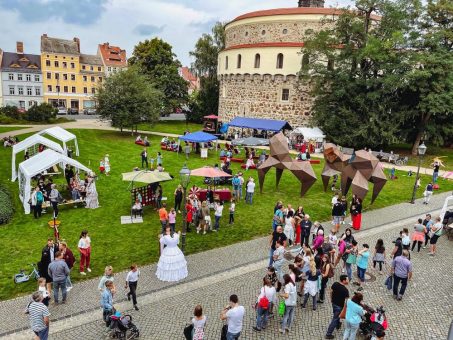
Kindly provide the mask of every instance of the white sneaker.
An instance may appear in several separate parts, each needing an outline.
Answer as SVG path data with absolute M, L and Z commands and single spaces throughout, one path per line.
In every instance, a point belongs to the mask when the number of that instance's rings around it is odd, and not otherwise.
M 203 234 L 204 236 L 206 233 L 206 231 L 204 231 Z
M 86 273 L 84 272 L 80 272 L 81 275 L 86 275 Z
M 71 286 L 69 287 L 67 287 L 66 290 L 68 292 L 74 287 Z
M 86 269 L 88 270 L 86 271 L 91 272 L 91 269 L 89 268 Z
M 345 273 L 345 269 L 343 268 L 341 272 L 344 273 Z

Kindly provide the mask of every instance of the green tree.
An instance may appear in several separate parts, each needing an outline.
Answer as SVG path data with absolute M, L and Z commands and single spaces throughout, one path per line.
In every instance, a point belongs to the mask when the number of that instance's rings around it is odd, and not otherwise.
M 148 122 L 152 124 L 158 121 L 161 108 L 161 104 L 163 95 L 161 91 L 157 89 L 152 85 L 147 77 L 139 73 L 135 67 L 130 67 L 125 71 L 114 74 L 107 78 L 95 96 L 97 103 L 97 112 L 102 118 L 111 120 L 113 126 L 118 127 L 122 130 L 127 127 L 133 131 L 137 124 L 143 122 Z
M 211 34 L 203 34 L 198 40 L 193 51 L 188 53 L 195 59 L 191 66 L 192 71 L 200 78 L 200 90 L 191 97 L 189 105 L 191 112 L 188 117 L 188 121 L 201 122 L 204 115 L 217 114 L 218 110 L 219 90 L 219 84 L 217 77 L 218 54 L 225 46 L 225 37 L 224 24 L 218 21 L 212 29 Z
M 136 65 L 141 72 L 148 77 L 149 81 L 158 89 L 163 93 L 161 112 L 166 114 L 172 112 L 188 101 L 188 83 L 179 75 L 178 68 L 182 66 L 172 51 L 172 46 L 166 42 L 158 38 L 154 38 L 151 40 L 146 40 L 137 44 L 134 48 L 133 55 L 128 61 L 130 65 Z
M 311 83 L 312 93 L 315 97 L 313 109 L 313 122 L 324 130 L 330 140 L 343 145 L 356 147 L 381 147 L 399 139 L 398 132 L 407 109 L 401 100 L 401 84 L 407 78 L 407 74 L 411 69 L 410 50 L 401 48 L 405 43 L 406 34 L 410 32 L 414 14 L 418 7 L 404 0 L 393 1 L 377 0 L 363 0 L 356 3 L 358 12 L 346 11 L 336 20 L 325 20 L 323 29 L 315 33 L 310 31 L 303 54 L 306 54 L 305 61 L 300 73 L 302 83 Z M 380 20 L 376 20 L 376 15 L 381 16 Z
M 49 122 L 50 120 L 55 118 L 57 114 L 57 109 L 52 106 L 51 104 L 46 103 L 42 103 L 38 105 L 34 104 L 31 108 L 29 108 L 25 115 L 27 120 L 29 121 L 40 122 Z

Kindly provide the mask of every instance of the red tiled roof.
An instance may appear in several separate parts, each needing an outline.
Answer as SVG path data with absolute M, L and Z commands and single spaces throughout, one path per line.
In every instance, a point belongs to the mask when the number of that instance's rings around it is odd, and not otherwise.
M 320 7 L 316 8 L 312 7 L 298 7 L 294 8 L 283 8 L 264 10 L 257 11 L 244 14 L 237 17 L 230 23 L 237 21 L 249 18 L 260 17 L 264 16 L 285 15 L 311 14 L 330 15 L 341 15 L 343 11 L 342 9 L 330 8 L 324 8 Z M 372 15 L 372 19 L 380 20 L 380 16 Z
M 113 46 L 109 45 L 109 43 L 105 43 L 103 44 L 99 44 L 99 49 L 101 56 L 104 61 L 105 65 L 110 66 L 116 66 L 123 67 L 127 66 L 126 50 L 125 52 L 125 50 L 120 48 L 121 47 Z
M 188 67 L 181 67 L 181 74 L 183 78 L 187 81 L 193 82 L 191 81 L 197 81 L 197 77 L 193 74 L 192 73 Z

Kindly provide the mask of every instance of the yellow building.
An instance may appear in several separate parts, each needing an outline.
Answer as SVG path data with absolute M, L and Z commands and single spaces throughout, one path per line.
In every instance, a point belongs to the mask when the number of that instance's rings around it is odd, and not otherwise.
M 95 106 L 93 96 L 96 92 L 97 85 L 103 81 L 104 73 L 104 68 L 101 58 L 95 55 L 80 54 L 80 40 L 76 38 L 69 40 L 48 37 L 46 33 L 41 36 L 41 60 L 43 80 L 44 101 L 50 103 L 63 111 L 63 107 L 74 114 L 81 113 L 89 113 Z

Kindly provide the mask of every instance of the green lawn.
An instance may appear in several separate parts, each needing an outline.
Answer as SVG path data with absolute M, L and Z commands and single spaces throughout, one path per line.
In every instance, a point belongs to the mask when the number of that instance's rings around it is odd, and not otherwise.
M 157 123 L 152 125 L 147 123 L 139 124 L 138 126 L 138 130 L 155 131 L 159 132 L 163 132 L 171 134 L 177 134 L 181 135 L 187 130 L 194 132 L 202 130 L 202 124 L 191 123 L 187 123 L 187 125 L 185 121 L 161 121 Z
M 0 126 L 0 133 L 2 133 L 18 130 L 27 128 L 28 127 L 14 126 Z
M 434 157 L 442 157 L 441 159 L 446 168 L 441 167 L 441 170 L 448 170 L 453 171 L 453 148 L 440 147 L 427 144 L 427 148 L 426 155 L 423 156 L 421 166 L 426 168 L 430 168 Z M 394 150 L 394 153 L 409 157 L 408 165 L 417 166 L 419 161 L 417 156 L 411 155 L 412 145 L 406 144 L 398 144 L 390 146 L 390 150 Z M 432 171 L 429 172 L 432 173 Z
M 149 207 L 145 208 L 144 224 L 120 225 L 120 216 L 130 214 L 130 195 L 127 189 L 128 183 L 121 181 L 121 173 L 131 171 L 136 166 L 140 166 L 140 153 L 142 148 L 134 144 L 134 138 L 127 132 L 91 130 L 70 130 L 78 136 L 80 155 L 78 160 L 97 172 L 100 158 L 108 152 L 110 158 L 112 171 L 110 177 L 100 176 L 97 183 L 101 208 L 94 210 L 61 207 L 61 237 L 67 241 L 78 257 L 76 247 L 81 229 L 88 229 L 92 240 L 92 273 L 88 273 L 86 279 L 101 275 L 105 266 L 110 263 L 116 271 L 126 269 L 131 263 L 135 262 L 141 265 L 158 261 L 158 236 L 160 229 L 157 213 Z M 295 206 L 302 205 L 314 220 L 324 220 L 330 217 L 331 192 L 323 193 L 320 175 L 323 165 L 313 165 L 319 179 L 303 199 L 299 197 L 299 183 L 290 173 L 285 172 L 282 177 L 279 189 L 275 190 L 275 171 L 271 170 L 266 179 L 263 194 L 255 193 L 254 206 L 248 206 L 241 202 L 237 207 L 235 224 L 231 227 L 227 226 L 228 210 L 225 208 L 219 233 L 197 234 L 193 232 L 187 236 L 187 253 L 193 253 L 269 234 L 275 201 L 282 200 Z M 46 214 L 39 220 L 34 220 L 32 215 L 25 215 L 21 204 L 16 197 L 17 212 L 9 224 L 0 227 L 0 282 L 0 299 L 6 299 L 35 290 L 36 282 L 14 285 L 12 276 L 21 268 L 27 268 L 29 263 L 39 261 L 41 249 L 46 243 L 46 239 L 53 234 L 47 225 L 51 214 Z M 410 200 L 414 178 L 409 178 L 398 172 L 399 180 L 389 181 L 372 207 L 369 203 L 370 193 L 364 203 L 365 209 L 378 208 Z M 169 198 L 168 204 L 173 205 L 173 192 L 178 183 L 178 173 L 185 161 L 184 157 L 178 156 L 174 153 L 163 151 L 163 166 L 175 176 L 175 180 L 163 183 L 164 196 Z M 0 148 L 0 179 L 17 198 L 18 184 L 10 182 L 11 160 L 11 149 Z M 205 161 L 194 155 L 186 164 L 192 169 L 206 165 L 217 163 L 217 156 L 210 151 L 210 158 Z M 150 137 L 151 145 L 149 151 L 153 157 L 160 150 L 158 137 Z M 441 181 L 441 190 L 453 190 L 453 183 Z M 73 281 L 84 280 L 75 269 L 72 274 Z M 202 178 L 193 177 L 191 183 L 202 186 Z M 245 176 L 253 176 L 257 182 L 257 170 L 250 170 Z M 239 163 L 233 163 L 233 170 L 238 171 Z M 63 183 L 65 179 L 61 177 L 56 179 L 58 183 Z M 424 178 L 422 184 L 426 183 L 429 178 Z M 182 220 L 179 214 L 178 226 Z M 168 125 L 174 130 L 173 123 Z M 420 197 L 422 189 L 417 193 Z

